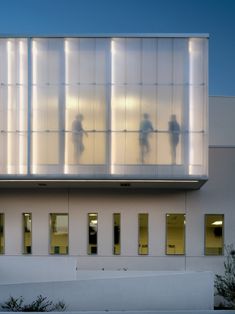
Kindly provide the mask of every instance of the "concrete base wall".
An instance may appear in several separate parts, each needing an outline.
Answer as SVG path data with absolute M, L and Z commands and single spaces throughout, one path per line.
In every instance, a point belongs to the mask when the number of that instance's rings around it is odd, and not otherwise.
M 20 256 L 2 256 L 0 259 L 0 284 L 17 283 L 42 282 L 55 281 L 76 280 L 76 275 L 77 259 L 70 257 L 54 257 L 50 256 L 46 257 Z
M 107 310 L 111 311 L 134 310 L 142 311 L 151 310 L 209 310 L 213 309 L 214 299 L 213 295 L 214 291 L 213 286 L 213 274 L 209 272 L 143 272 L 121 271 L 111 272 L 101 271 L 85 272 L 79 271 L 77 280 L 64 282 L 54 282 L 0 285 L 0 302 L 6 301 L 11 296 L 17 297 L 23 296 L 26 302 L 32 301 L 40 294 L 48 297 L 56 302 L 62 300 L 67 304 L 69 311 L 103 311 Z

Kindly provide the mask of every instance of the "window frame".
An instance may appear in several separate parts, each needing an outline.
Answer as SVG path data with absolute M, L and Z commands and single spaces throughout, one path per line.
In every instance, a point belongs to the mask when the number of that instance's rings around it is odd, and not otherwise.
M 149 254 L 149 213 L 147 212 L 140 212 L 142 213 L 138 213 L 138 256 L 148 256 Z M 147 217 L 147 253 L 140 253 L 140 216 L 142 215 L 146 215 Z
M 56 256 L 68 256 L 69 254 L 69 213 L 63 212 L 50 212 L 49 215 L 49 255 Z M 52 241 L 51 234 L 52 234 L 51 229 L 51 216 L 54 215 L 60 215 L 65 216 L 65 214 L 68 218 L 67 230 L 67 238 L 68 236 L 67 242 L 67 246 L 66 253 L 52 253 L 51 250 L 52 245 L 51 244 L 51 239 Z
M 89 212 L 87 215 L 87 255 L 92 256 L 97 256 L 98 254 L 98 227 L 99 229 L 98 224 L 98 212 Z M 90 217 L 93 217 L 91 216 L 90 215 L 96 215 L 97 222 L 96 239 L 96 245 L 95 243 L 96 249 L 96 253 L 92 253 L 90 249 L 90 238 L 89 240 L 90 234 L 90 230 L 89 232 L 90 224 Z M 92 216 L 94 217 L 96 216 Z
M 186 213 L 166 213 L 165 216 L 165 255 L 170 256 L 186 256 Z M 169 253 L 167 252 L 168 244 L 168 240 L 167 223 L 167 217 L 171 216 L 169 215 L 182 215 L 184 216 L 184 220 L 185 222 L 183 226 L 184 233 L 183 240 L 183 253 Z
M 225 214 L 215 213 L 213 214 L 209 213 L 207 214 L 208 213 L 204 214 L 204 256 L 224 256 L 224 247 L 225 245 L 224 240 L 224 236 L 225 230 L 224 232 L 225 226 Z M 223 217 L 222 232 L 222 249 L 221 254 L 208 254 L 206 251 L 206 218 L 209 216 L 221 216 Z
M 32 248 L 33 250 L 32 241 L 32 235 L 33 231 L 32 224 L 32 212 L 23 212 L 22 215 L 22 233 L 23 231 L 22 238 L 22 251 L 23 255 L 32 255 Z M 31 246 L 30 244 L 31 248 L 31 252 L 29 253 L 26 252 L 25 247 L 26 249 L 25 242 L 25 230 L 24 219 L 24 215 L 27 215 L 25 214 L 29 214 L 31 218 Z

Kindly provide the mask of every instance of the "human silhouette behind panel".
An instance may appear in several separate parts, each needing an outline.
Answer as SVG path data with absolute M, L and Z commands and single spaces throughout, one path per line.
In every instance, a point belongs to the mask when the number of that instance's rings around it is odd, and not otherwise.
M 172 164 L 176 164 L 176 149 L 179 142 L 180 130 L 180 126 L 178 122 L 177 123 L 176 115 L 174 114 L 171 115 L 171 119 L 169 122 L 169 133 L 170 137 L 171 151 Z
M 74 158 L 77 163 L 79 163 L 80 159 L 82 154 L 85 149 L 84 142 L 83 144 L 83 139 L 84 133 L 87 137 L 88 136 L 87 132 L 83 129 L 82 120 L 83 122 L 83 115 L 81 114 L 77 114 L 75 120 L 73 121 L 72 128 L 72 135 L 74 146 Z
M 139 136 L 140 154 L 140 159 L 143 164 L 144 164 L 146 155 L 150 152 L 149 137 L 150 133 L 154 131 L 152 124 L 147 113 L 143 113 L 143 118 L 140 123 L 139 132 Z

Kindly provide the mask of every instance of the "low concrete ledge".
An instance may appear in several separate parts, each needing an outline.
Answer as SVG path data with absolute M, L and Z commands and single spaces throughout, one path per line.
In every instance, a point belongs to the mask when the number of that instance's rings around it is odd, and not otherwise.
M 183 310 L 212 310 L 214 305 L 213 272 L 140 272 L 122 271 L 110 272 L 100 271 L 98 272 L 90 272 L 73 281 L 53 282 L 28 283 L 22 284 L 10 284 L 0 285 L 0 302 L 3 302 L 11 296 L 17 297 L 22 296 L 25 298 L 25 302 L 30 302 L 40 295 L 46 296 L 55 302 L 62 300 L 68 305 L 68 311 L 75 311 L 93 311 L 110 311 L 142 311 L 146 312 L 160 310 L 158 311 Z
M 57 312 L 52 312 L 50 313 L 57 314 L 62 314 L 60 313 L 67 314 L 115 314 L 234 314 L 235 310 L 221 310 L 217 311 L 211 310 L 177 310 L 175 311 L 85 311 Z M 9 314 L 14 312 L 1 312 L 1 314 Z M 29 313 L 28 311 L 27 314 Z

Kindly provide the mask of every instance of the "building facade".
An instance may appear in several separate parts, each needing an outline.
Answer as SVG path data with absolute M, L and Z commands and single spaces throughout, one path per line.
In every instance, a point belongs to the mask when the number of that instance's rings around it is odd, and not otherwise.
M 25 263 L 25 257 L 31 257 L 47 263 L 52 255 L 61 260 L 65 256 L 76 260 L 77 270 L 211 270 L 217 272 L 223 271 L 224 243 L 231 244 L 235 238 L 233 209 L 234 199 L 233 175 L 235 155 L 233 133 L 234 98 L 210 97 L 210 113 L 208 117 L 208 39 L 206 35 L 147 36 L 117 36 L 38 38 L 0 38 L 0 123 L 1 127 L 0 186 L 1 263 L 8 263 L 9 259 L 14 260 L 16 264 Z M 210 137 L 208 137 L 208 118 L 210 123 Z

